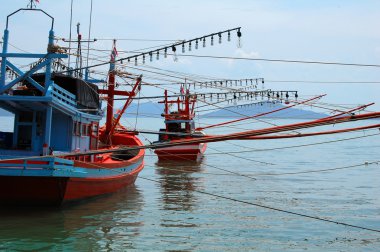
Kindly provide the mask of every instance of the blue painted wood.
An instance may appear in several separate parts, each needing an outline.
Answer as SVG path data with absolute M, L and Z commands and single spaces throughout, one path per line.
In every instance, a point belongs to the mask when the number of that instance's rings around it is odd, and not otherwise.
M 47 144 L 47 148 L 51 147 L 50 146 L 51 133 L 52 117 L 52 108 L 51 106 L 47 106 L 46 110 L 45 127 L 44 144 Z M 45 155 L 48 153 L 42 153 Z
M 49 95 L 48 90 L 50 90 L 49 88 L 52 83 L 51 76 L 52 59 L 53 58 L 49 56 L 52 54 L 48 54 L 47 63 L 45 73 L 45 86 L 44 84 L 45 92 L 43 92 L 47 95 Z M 49 53 L 49 48 L 54 46 L 54 31 L 52 30 L 50 30 L 49 35 L 48 51 Z
M 0 89 L 1 89 L 5 86 L 6 72 L 6 57 L 7 56 L 3 55 L 7 53 L 8 44 L 9 32 L 6 28 L 4 31 L 3 42 L 3 48 L 2 55 L 0 55 L 2 57 L 0 77 Z
M 76 100 L 76 96 L 73 94 L 69 92 L 65 89 L 64 89 L 58 85 L 54 84 L 53 83 L 54 87 L 53 85 L 53 90 L 56 90 L 63 94 L 63 95 L 72 98 L 70 99 L 75 101 Z
M 51 141 L 50 145 L 54 151 L 71 151 L 71 138 L 72 134 L 71 127 L 72 121 L 71 117 L 65 114 L 61 113 L 54 113 L 53 116 L 52 122 L 51 137 Z
M 13 70 L 19 75 L 21 76 L 25 73 L 23 72 L 10 62 L 7 60 L 6 62 L 7 66 L 11 68 Z M 44 88 L 38 83 L 32 79 L 32 78 L 28 76 L 26 79 L 27 81 L 37 88 L 42 92 Z
M 39 165 L 41 166 L 28 164 L 24 170 L 22 165 L 14 166 L 1 164 L 0 169 L 0 176 L 46 176 L 61 177 L 84 178 L 103 178 L 112 177 L 123 174 L 127 174 L 131 172 L 143 163 L 141 159 L 139 162 L 133 164 L 126 167 L 111 169 L 102 168 L 96 169 L 91 169 L 79 167 L 70 166 L 66 165 Z
M 49 60 L 45 60 L 37 65 L 32 69 L 29 71 L 25 73 L 24 73 L 12 81 L 8 84 L 4 86 L 3 87 L 0 91 L 1 94 L 11 88 L 22 80 L 28 78 L 26 77 L 30 77 L 33 73 L 46 66 L 49 62 Z M 44 92 L 44 88 L 41 86 L 36 82 L 32 82 L 30 83 L 42 92 Z M 35 85 L 36 84 L 38 85 Z
M 52 91 L 51 95 L 56 98 L 60 101 L 76 108 L 77 107 L 76 100 L 76 96 L 64 89 L 53 83 L 52 85 L 51 83 Z

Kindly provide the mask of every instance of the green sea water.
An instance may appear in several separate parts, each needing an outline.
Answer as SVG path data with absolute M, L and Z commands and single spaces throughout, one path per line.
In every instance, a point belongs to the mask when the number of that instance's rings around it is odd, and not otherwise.
M 205 158 L 199 163 L 158 163 L 155 154 L 148 150 L 145 160 L 146 165 L 134 185 L 114 194 L 59 208 L 2 208 L 0 212 L 0 251 L 289 251 L 380 251 L 380 233 L 317 220 L 260 207 L 265 206 L 372 229 L 380 230 L 380 166 L 376 164 L 363 165 L 349 168 L 345 167 L 380 160 L 380 136 L 363 137 L 372 134 L 378 134 L 378 130 L 345 134 L 293 139 L 257 141 L 232 141 L 209 144 Z M 163 126 L 161 119 L 138 119 L 138 128 L 156 130 Z M 208 131 L 216 134 L 263 127 L 263 123 L 252 123 L 229 128 Z M 156 140 L 156 136 L 139 135 L 144 142 Z M 271 120 L 270 123 L 283 124 L 294 122 L 289 120 Z M 2 126 L 12 128 L 9 120 L 1 119 Z M 203 119 L 204 124 L 223 121 L 214 119 Z M 342 124 L 324 129 L 341 128 Z M 336 142 L 346 138 L 356 138 L 349 140 Z M 321 169 L 335 169 L 322 172 Z M 315 143 L 336 141 L 324 144 Z

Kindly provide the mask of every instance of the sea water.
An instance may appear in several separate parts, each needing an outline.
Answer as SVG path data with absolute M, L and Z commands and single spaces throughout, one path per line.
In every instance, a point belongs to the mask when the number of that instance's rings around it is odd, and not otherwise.
M 153 151 L 147 150 L 144 169 L 140 174 L 135 184 L 117 193 L 58 209 L 44 208 L 30 208 L 0 209 L 0 250 L 13 251 L 204 251 L 380 251 L 380 233 L 313 219 L 275 210 L 282 210 L 373 229 L 380 230 L 380 166 L 371 162 L 380 160 L 380 135 L 369 136 L 378 133 L 378 129 L 370 131 L 304 138 L 295 138 L 279 140 L 232 141 L 209 144 L 205 158 L 199 164 L 183 163 L 158 163 Z M 247 123 L 233 127 L 209 130 L 208 134 L 219 134 L 271 126 L 263 123 Z M 137 128 L 156 130 L 162 127 L 162 119 L 138 119 Z M 146 143 L 156 140 L 157 136 L 140 134 L 140 138 Z M 1 129 L 14 127 L 6 118 L 0 118 Z M 269 120 L 270 124 L 287 124 L 295 120 Z M 202 123 L 214 124 L 225 119 L 204 119 Z M 320 129 L 323 130 L 342 128 L 341 124 Z M 366 163 L 370 164 L 348 168 L 348 166 Z M 367 124 L 361 122 L 349 125 L 353 126 Z M 134 128 L 134 119 L 127 119 Z

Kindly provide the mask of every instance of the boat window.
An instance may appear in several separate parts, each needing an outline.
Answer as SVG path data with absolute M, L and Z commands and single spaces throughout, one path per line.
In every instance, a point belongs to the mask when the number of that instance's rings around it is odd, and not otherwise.
M 180 123 L 169 123 L 168 126 L 168 131 L 171 132 L 179 132 L 181 130 L 181 126 Z
M 92 134 L 96 136 L 98 135 L 98 124 L 94 123 L 93 125 L 92 123 Z
M 77 130 L 76 134 L 79 136 L 81 135 L 81 123 L 80 122 L 76 122 L 78 123 Z
M 19 122 L 33 122 L 33 112 L 23 112 L 19 114 Z
M 73 135 L 75 135 L 79 136 L 81 131 L 81 123 L 79 122 L 74 121 L 73 126 Z
M 73 124 L 73 135 L 76 135 L 77 129 L 77 122 L 74 121 Z
M 89 125 L 87 125 L 87 130 L 86 128 L 87 132 L 87 135 L 90 135 L 91 130 L 91 126 Z
M 82 134 L 83 136 L 87 136 L 88 134 L 87 129 L 87 125 L 86 124 L 82 124 Z

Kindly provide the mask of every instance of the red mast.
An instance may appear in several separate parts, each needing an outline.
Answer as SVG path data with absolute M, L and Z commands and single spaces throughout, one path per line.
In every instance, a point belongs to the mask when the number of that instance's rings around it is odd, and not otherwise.
M 114 134 L 115 129 L 119 122 L 122 115 L 131 103 L 134 96 L 135 97 L 140 90 L 140 85 L 142 76 L 138 77 L 132 91 L 121 91 L 115 90 L 115 82 L 116 76 L 115 63 L 117 54 L 116 45 L 116 40 L 114 40 L 113 47 L 111 54 L 110 64 L 110 68 L 108 76 L 108 89 L 100 89 L 98 93 L 107 95 L 107 113 L 106 118 L 105 131 L 101 134 L 102 141 L 108 144 L 111 144 L 112 135 Z M 122 109 L 118 114 L 118 118 L 114 119 L 114 96 L 116 95 L 128 96 L 128 98 Z
M 108 84 L 107 101 L 107 105 L 106 126 L 106 135 L 108 135 L 111 130 L 112 126 L 113 116 L 114 100 L 115 80 L 115 60 L 116 56 L 114 52 L 118 52 L 116 50 L 116 40 L 114 40 L 113 45 L 113 49 L 111 53 L 110 68 L 108 76 Z

